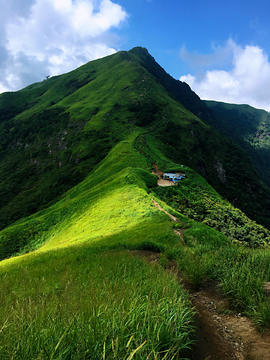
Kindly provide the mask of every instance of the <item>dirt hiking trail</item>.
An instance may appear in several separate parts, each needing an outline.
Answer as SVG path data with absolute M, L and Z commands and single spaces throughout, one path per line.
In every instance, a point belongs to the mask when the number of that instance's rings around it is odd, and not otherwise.
M 152 198 L 153 203 L 159 210 L 164 212 L 170 217 L 172 221 L 177 222 L 181 222 L 177 218 L 170 214 L 166 211 L 153 199 Z M 178 228 L 173 230 L 180 238 L 183 245 L 186 246 L 184 239 L 183 234 L 185 230 L 185 229 Z
M 176 262 L 171 260 L 168 264 L 167 270 L 176 274 L 178 280 L 188 292 L 192 303 L 196 310 L 195 319 L 196 330 L 195 335 L 196 343 L 190 355 L 190 360 L 270 360 L 270 329 L 263 333 L 259 332 L 253 324 L 250 319 L 240 314 L 228 312 L 228 303 L 225 298 L 219 285 L 213 281 L 205 281 L 201 286 L 199 290 L 195 290 L 185 277 L 183 273 L 179 270 Z M 157 264 L 159 260 L 159 253 L 148 251 L 132 251 L 133 254 L 145 258 L 149 263 Z M 164 212 L 175 222 L 180 222 L 180 220 L 170 214 L 161 207 L 156 201 L 152 199 L 153 203 L 159 210 Z M 175 229 L 176 234 L 180 237 L 183 245 L 186 246 L 183 235 L 184 229 Z
M 224 297 L 220 288 L 216 282 L 212 281 L 208 281 L 204 282 L 199 290 L 194 290 L 185 278 L 184 274 L 179 270 L 176 261 L 169 261 L 166 271 L 171 271 L 176 275 L 179 282 L 189 293 L 190 299 L 196 311 L 195 318 L 195 327 L 196 325 L 195 338 L 196 343 L 189 356 L 190 360 L 270 360 L 270 331 L 263 333 L 259 332 L 249 319 L 239 314 L 234 314 L 226 315 L 226 309 L 228 309 L 228 304 Z M 135 256 L 145 257 L 145 260 L 153 264 L 158 264 L 160 254 L 150 251 L 130 251 Z

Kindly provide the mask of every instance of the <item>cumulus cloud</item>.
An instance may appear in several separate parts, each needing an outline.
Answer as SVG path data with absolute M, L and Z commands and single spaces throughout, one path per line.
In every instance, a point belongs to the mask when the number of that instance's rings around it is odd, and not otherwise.
M 15 90 L 23 87 L 33 82 L 43 80 L 48 74 L 52 75 L 69 71 L 88 61 L 116 52 L 115 46 L 118 42 L 118 38 L 111 30 L 120 26 L 128 16 L 122 7 L 110 0 L 25 0 L 22 7 L 22 2 L 18 0 L 0 0 L 1 5 L 0 26 L 0 69 L 2 75 L 0 79 L 0 92 L 4 90 Z
M 181 76 L 180 80 L 188 83 L 195 92 L 203 99 L 220 101 L 239 104 L 248 104 L 257 108 L 261 108 L 270 111 L 270 65 L 267 54 L 259 46 L 249 45 L 242 47 L 230 39 L 224 47 L 219 49 L 211 55 L 201 55 L 187 53 L 186 58 L 190 57 L 196 60 L 192 61 L 198 65 L 201 59 L 201 66 L 205 66 L 207 62 L 212 65 L 218 62 L 217 59 L 220 58 L 223 62 L 231 58 L 231 66 L 229 70 L 212 69 L 207 71 L 203 70 L 194 75 L 189 74 Z

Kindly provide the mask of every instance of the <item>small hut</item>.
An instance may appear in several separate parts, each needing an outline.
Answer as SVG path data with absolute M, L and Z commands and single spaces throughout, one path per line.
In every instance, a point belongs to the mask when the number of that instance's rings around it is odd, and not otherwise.
M 176 182 L 180 181 L 180 180 L 185 178 L 185 174 L 168 173 L 164 173 L 163 175 L 163 179 L 166 180 L 173 181 L 171 182 Z

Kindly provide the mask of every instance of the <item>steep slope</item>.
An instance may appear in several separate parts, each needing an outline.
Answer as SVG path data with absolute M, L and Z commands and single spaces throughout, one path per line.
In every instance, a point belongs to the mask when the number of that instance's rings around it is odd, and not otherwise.
M 200 99 L 197 94 L 192 91 L 191 90 L 188 84 L 176 80 L 167 73 L 154 59 L 148 52 L 145 48 L 137 47 L 130 50 L 128 54 L 132 54 L 132 58 L 134 59 L 148 71 L 166 90 L 174 99 L 180 103 L 194 114 L 204 120 L 212 116 L 211 112 Z

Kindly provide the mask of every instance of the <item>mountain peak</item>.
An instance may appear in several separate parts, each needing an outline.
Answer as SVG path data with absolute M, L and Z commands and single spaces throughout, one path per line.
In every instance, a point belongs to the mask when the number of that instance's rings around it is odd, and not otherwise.
M 170 159 L 176 163 L 187 165 L 205 177 L 214 187 L 231 201 L 238 197 L 238 205 L 250 203 L 240 194 L 232 195 L 238 181 L 238 172 L 230 176 L 232 165 L 226 155 L 232 152 L 233 146 L 225 141 L 209 126 L 211 111 L 187 85 L 173 78 L 155 61 L 146 48 L 136 46 L 135 48 L 93 61 L 69 73 L 42 82 L 15 93 L 7 93 L 0 95 L 0 193 L 1 200 L 0 215 L 0 229 L 23 217 L 45 208 L 59 199 L 63 193 L 86 178 L 119 142 L 142 132 L 156 139 L 164 158 Z M 219 181 L 216 166 L 218 162 L 226 171 L 228 180 L 226 186 Z M 165 166 L 167 160 L 158 159 L 155 153 L 146 157 L 149 166 L 158 161 Z M 147 142 L 144 137 L 138 137 L 134 144 L 136 150 Z M 256 189 L 258 179 L 250 179 L 246 192 L 252 197 L 250 183 Z M 251 165 L 245 160 L 247 165 L 242 169 L 242 174 L 250 169 Z

